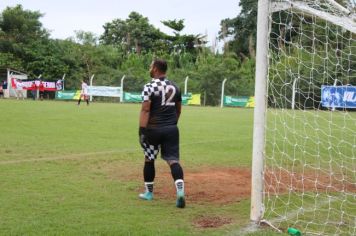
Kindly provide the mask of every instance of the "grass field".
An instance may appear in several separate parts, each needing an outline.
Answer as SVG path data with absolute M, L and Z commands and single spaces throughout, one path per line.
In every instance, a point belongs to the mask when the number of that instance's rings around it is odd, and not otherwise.
M 140 106 L 136 104 L 118 104 L 94 103 L 89 106 L 83 104 L 79 107 L 73 102 L 0 100 L 1 122 L 0 151 L 0 235 L 240 235 L 249 224 L 249 216 L 250 202 L 249 197 L 225 204 L 209 202 L 190 202 L 187 196 L 187 207 L 183 209 L 176 209 L 174 195 L 166 198 L 160 196 L 151 202 L 140 201 L 137 196 L 142 189 L 142 176 L 143 157 L 138 144 L 138 119 Z M 217 168 L 244 167 L 249 168 L 251 160 L 253 109 L 225 109 L 206 107 L 184 107 L 181 119 L 179 123 L 181 139 L 181 158 L 186 177 L 196 170 L 212 167 Z M 207 216 L 229 219 L 229 223 L 218 227 L 198 227 L 194 222 L 198 219 Z M 169 171 L 163 160 L 157 160 L 157 177 L 162 176 L 162 171 Z M 271 231 L 262 230 L 247 235 L 279 235 Z M 210 186 L 211 191 L 215 191 L 215 186 Z M 173 185 L 162 187 L 173 189 Z
M 78 107 L 75 102 L 0 100 L 1 121 L 0 150 L 0 235 L 281 235 L 266 227 L 251 232 L 249 218 L 250 206 L 249 185 L 249 177 L 251 162 L 253 109 L 243 109 L 204 107 L 184 107 L 180 122 L 181 161 L 185 172 L 187 195 L 187 208 L 176 209 L 174 191 L 168 167 L 161 159 L 157 160 L 155 199 L 151 202 L 140 201 L 137 194 L 143 190 L 142 176 L 143 156 L 138 143 L 138 130 L 139 104 L 92 103 L 89 107 L 84 104 Z M 288 226 L 298 226 L 302 229 L 330 234 L 347 235 L 355 230 L 356 209 L 355 194 L 355 113 L 332 112 L 314 112 L 270 110 L 268 116 L 266 163 L 272 177 L 278 179 L 278 183 L 269 183 L 267 189 L 272 195 L 267 195 L 265 217 L 285 232 Z M 238 180 L 243 176 L 239 173 L 245 172 L 245 182 Z M 230 187 L 242 192 L 229 192 Z M 295 190 L 289 194 L 287 190 L 292 186 Z M 216 173 L 221 173 L 213 183 Z M 332 176 L 328 177 L 328 172 L 333 172 Z M 321 178 L 315 183 L 316 177 Z

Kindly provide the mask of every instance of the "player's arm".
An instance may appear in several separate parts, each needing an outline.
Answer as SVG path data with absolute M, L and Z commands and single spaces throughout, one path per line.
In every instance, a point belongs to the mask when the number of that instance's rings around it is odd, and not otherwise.
M 150 112 L 151 101 L 146 101 L 142 102 L 142 103 L 140 115 L 139 126 L 143 128 L 146 128 L 148 123 Z
M 140 143 L 142 148 L 145 148 L 146 137 L 147 133 L 146 128 L 148 123 L 150 112 L 151 101 L 144 101 L 142 103 L 140 115 L 139 124 L 139 141 Z
M 176 102 L 175 107 L 176 107 L 177 119 L 178 121 L 181 113 L 181 109 L 182 105 L 181 107 L 181 102 Z

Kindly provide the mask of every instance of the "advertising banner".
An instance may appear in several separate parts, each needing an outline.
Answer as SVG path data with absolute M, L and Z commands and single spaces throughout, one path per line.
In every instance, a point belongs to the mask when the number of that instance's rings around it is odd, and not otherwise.
M 321 86 L 321 102 L 323 107 L 332 108 L 356 108 L 356 86 Z
M 192 94 L 190 93 L 186 93 L 188 94 L 182 94 L 182 105 L 188 105 L 188 101 L 192 99 Z
M 237 97 L 229 96 L 224 96 L 224 102 L 223 100 L 224 106 L 241 107 L 254 107 L 254 97 L 244 96 L 235 96 Z
M 121 95 L 121 87 L 117 87 L 101 86 L 89 86 L 88 89 L 88 95 L 95 96 L 113 97 L 120 97 Z
M 197 94 L 187 93 L 188 94 L 183 94 L 182 97 L 182 104 L 185 105 L 201 105 L 201 94 Z
M 189 93 L 189 94 L 182 95 L 182 104 L 185 105 L 200 105 L 200 94 L 193 94 Z M 142 102 L 142 98 L 141 93 L 135 93 L 125 92 L 124 95 L 124 102 L 140 103 Z
M 248 103 L 249 97 L 247 96 L 240 96 L 236 97 L 228 96 L 224 96 L 224 102 L 223 100 L 224 106 L 245 107 L 246 107 L 247 103 Z
M 61 100 L 78 100 L 80 96 L 81 91 L 79 90 L 67 90 L 63 91 L 57 91 L 56 93 L 56 97 L 54 98 Z
M 11 78 L 11 85 L 13 89 L 33 90 L 38 90 L 40 86 L 40 85 L 42 81 L 43 89 L 46 91 L 55 91 L 62 90 L 63 88 L 63 82 L 62 80 L 52 81 L 31 80 L 22 80 L 14 78 Z
M 249 99 L 246 105 L 246 107 L 253 108 L 255 107 L 255 97 L 253 96 L 251 97 L 249 97 Z
M 124 102 L 135 103 L 141 103 L 142 101 L 141 93 L 133 93 L 125 92 L 124 94 L 124 98 L 123 100 Z

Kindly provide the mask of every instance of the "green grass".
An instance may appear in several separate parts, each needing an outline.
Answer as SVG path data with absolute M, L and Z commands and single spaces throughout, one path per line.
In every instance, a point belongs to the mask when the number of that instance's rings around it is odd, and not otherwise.
M 143 157 L 138 144 L 138 121 L 140 105 L 136 104 L 118 104 L 96 103 L 87 106 L 83 104 L 79 107 L 72 102 L 0 100 L 1 119 L 0 154 L 0 235 L 216 235 L 229 234 L 234 235 L 249 224 L 249 199 L 229 204 L 191 203 L 183 210 L 175 208 L 174 199 L 159 199 L 152 202 L 141 201 L 137 198 L 138 190 L 142 189 L 142 174 Z M 192 107 L 184 107 L 181 119 L 179 123 L 181 138 L 181 160 L 188 176 L 190 169 L 209 166 L 219 167 L 250 166 L 252 142 L 252 109 L 227 109 Z M 220 216 L 232 219 L 232 223 L 218 228 L 204 229 L 195 227 L 193 221 L 202 216 Z M 133 173 L 141 177 L 123 179 L 112 176 L 121 172 Z M 273 231 L 264 231 L 264 235 L 274 235 Z M 162 164 L 159 168 L 169 168 Z
M 281 235 L 268 228 L 263 228 L 256 232 L 247 233 L 243 230 L 249 227 L 250 199 L 246 198 L 233 203 L 223 204 L 204 202 L 197 203 L 188 201 L 185 209 L 177 209 L 174 204 L 174 198 L 158 198 L 151 202 L 140 201 L 137 196 L 142 187 L 142 176 L 143 156 L 138 143 L 138 132 L 139 104 L 122 104 L 94 103 L 89 106 L 83 104 L 79 107 L 73 102 L 0 100 L 1 121 L 0 148 L 0 235 L 241 235 L 243 232 L 248 235 Z M 350 143 L 354 145 L 354 132 L 351 128 L 340 130 L 350 120 L 355 122 L 355 114 L 319 112 L 316 117 L 310 113 L 300 112 L 282 112 L 273 110 L 268 113 L 267 165 L 278 165 L 288 170 L 292 167 L 296 170 L 301 170 L 305 165 L 320 168 L 338 166 L 341 160 L 354 160 Z M 181 151 L 181 161 L 187 177 L 192 170 L 209 167 L 251 167 L 253 110 L 209 107 L 184 107 L 179 124 Z M 290 195 L 283 193 L 276 199 L 271 195 L 267 200 L 267 217 L 277 218 L 287 210 L 296 211 L 299 205 L 309 206 L 311 201 L 307 195 Z M 199 228 L 194 225 L 194 221 L 201 216 L 224 217 L 231 219 L 232 223 L 216 228 Z M 331 208 L 341 209 L 346 212 L 345 218 L 350 225 L 355 214 L 354 199 L 349 194 L 347 200 L 341 203 L 331 202 Z M 315 140 L 332 143 L 340 137 L 346 142 L 338 142 L 335 148 L 320 145 L 315 149 Z M 347 168 L 341 168 L 340 173 L 346 173 L 353 178 L 354 163 L 349 163 Z M 305 222 L 313 221 L 312 216 L 300 214 L 299 223 L 305 228 Z M 337 152 L 336 163 L 330 164 L 329 157 Z M 169 169 L 159 158 L 158 169 Z M 317 217 L 324 219 L 331 213 L 326 212 Z M 305 135 L 313 142 L 306 142 Z M 315 131 L 315 127 L 320 127 L 320 132 Z M 282 224 L 281 228 L 285 229 L 288 225 Z M 321 128 L 327 127 L 326 134 Z M 322 157 L 317 159 L 315 153 Z M 288 155 L 281 152 L 282 148 Z M 288 137 L 288 143 L 283 137 Z

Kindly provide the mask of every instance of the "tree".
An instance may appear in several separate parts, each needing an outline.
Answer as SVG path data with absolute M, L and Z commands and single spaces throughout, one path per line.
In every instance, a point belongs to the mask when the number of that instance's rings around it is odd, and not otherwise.
M 135 52 L 139 54 L 143 51 L 148 51 L 152 50 L 155 45 L 155 41 L 161 41 L 163 33 L 156 29 L 153 25 L 149 24 L 148 18 L 143 16 L 136 12 L 131 12 L 128 19 L 124 20 L 116 19 L 104 25 L 104 34 L 100 38 L 101 42 L 106 45 L 110 44 L 122 47 L 128 52 Z
M 23 10 L 22 5 L 18 5 L 12 8 L 8 6 L 2 13 L 0 19 L 0 28 L 2 32 L 4 32 L 7 40 L 18 43 L 26 43 L 39 38 L 48 38 L 49 34 L 42 26 L 42 24 L 39 19 L 44 15 L 37 11 Z
M 18 69 L 29 70 L 28 73 L 32 73 L 34 68 L 32 66 L 28 67 L 28 62 L 38 61 L 40 53 L 45 50 L 42 50 L 49 41 L 49 35 L 46 29 L 43 28 L 39 19 L 43 16 L 40 12 L 24 10 L 20 4 L 14 7 L 8 7 L 1 13 L 0 20 L 0 49 L 2 61 L 1 66 L 12 66 Z M 8 62 L 11 58 L 14 62 Z
M 257 0 L 241 0 L 239 4 L 241 8 L 240 14 L 236 17 L 232 19 L 228 18 L 221 21 L 221 30 L 219 33 L 219 38 L 222 39 L 233 36 L 233 40 L 228 43 L 229 49 L 239 55 L 243 58 L 250 57 L 255 58 L 256 35 L 257 17 Z
M 235 54 L 232 53 L 224 56 L 222 55 L 216 55 L 208 50 L 204 50 L 197 58 L 196 67 L 197 68 L 192 77 L 199 80 L 199 92 L 206 95 L 206 105 L 218 105 L 220 102 L 221 85 L 224 78 L 228 79 L 229 86 L 225 86 L 226 94 L 230 94 L 233 95 L 237 94 L 237 83 L 234 81 L 240 80 L 240 77 L 238 73 L 239 66 L 239 62 Z
M 174 36 L 172 36 L 166 35 L 166 38 L 170 46 L 169 47 L 170 52 L 182 52 L 182 51 L 196 54 L 197 53 L 196 46 L 200 47 L 206 44 L 205 38 L 206 37 L 199 34 L 197 35 L 190 34 L 188 35 L 181 35 L 180 33 L 184 28 L 185 27 L 183 19 L 178 20 L 174 19 L 174 20 L 161 21 L 164 25 L 174 30 Z

